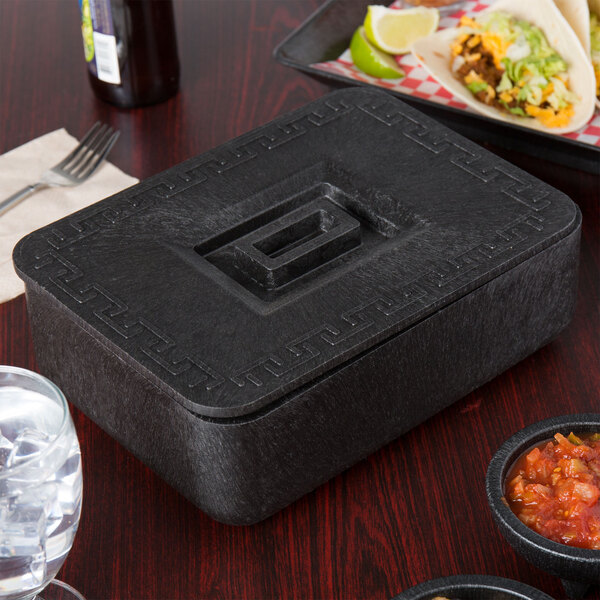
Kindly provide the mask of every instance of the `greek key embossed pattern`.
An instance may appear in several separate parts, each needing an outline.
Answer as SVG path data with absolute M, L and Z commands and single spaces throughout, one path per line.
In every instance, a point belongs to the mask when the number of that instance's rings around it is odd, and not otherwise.
M 465 274 L 526 244 L 531 235 L 545 230 L 545 211 L 552 205 L 548 189 L 520 176 L 518 172 L 451 132 L 418 115 L 414 110 L 383 94 L 363 93 L 355 96 L 335 94 L 291 115 L 181 165 L 177 171 L 168 171 L 43 230 L 44 247 L 36 254 L 33 269 L 44 276 L 48 287 L 58 289 L 72 305 L 86 305 L 99 326 L 108 328 L 121 341 L 119 345 L 179 391 L 187 389 L 198 405 L 216 389 L 221 397 L 241 388 L 272 391 L 318 364 L 334 360 L 375 333 L 383 332 L 392 324 L 416 314 L 435 303 L 448 290 L 464 281 Z M 227 365 L 210 366 L 210 357 L 198 357 L 195 352 L 181 350 L 177 341 L 146 316 L 142 315 L 70 261 L 68 249 L 84 240 L 144 212 L 155 204 L 229 172 L 309 133 L 351 116 L 363 115 L 397 131 L 404 139 L 485 184 L 493 183 L 495 188 L 527 209 L 484 242 L 467 251 L 441 260 L 432 268 L 396 289 L 391 284 L 386 294 L 375 293 L 372 298 L 346 310 L 333 322 L 326 322 L 304 334 L 282 344 L 279 350 L 257 358 L 244 368 L 225 373 Z
M 342 117 L 356 108 L 343 99 L 324 101 L 312 111 L 299 111 L 291 121 L 273 123 L 262 129 L 258 135 L 244 138 L 243 143 L 236 146 L 228 144 L 199 158 L 188 161 L 185 171 L 176 175 L 165 174 L 118 194 L 107 203 L 100 203 L 96 209 L 86 211 L 82 218 L 75 217 L 65 219 L 45 233 L 45 240 L 49 249 L 37 255 L 33 268 L 38 271 L 45 270 L 49 281 L 78 304 L 92 303 L 94 316 L 125 340 L 130 341 L 135 338 L 137 350 L 153 361 L 163 374 L 170 376 L 189 388 L 199 388 L 208 392 L 228 381 L 238 385 L 248 381 L 260 386 L 259 379 L 241 374 L 229 379 L 197 358 L 191 358 L 178 350 L 176 341 L 149 320 L 139 316 L 115 295 L 96 283 L 87 281 L 83 272 L 60 254 L 62 250 L 147 209 L 154 203 L 168 198 L 220 175 L 304 135 L 313 128 L 324 126 Z M 277 358 L 268 358 L 265 363 L 277 364 Z M 252 373 L 252 366 L 245 370 Z

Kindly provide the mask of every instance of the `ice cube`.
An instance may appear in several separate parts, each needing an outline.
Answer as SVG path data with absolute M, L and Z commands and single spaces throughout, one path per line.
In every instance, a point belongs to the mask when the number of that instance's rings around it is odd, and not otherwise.
M 44 500 L 44 510 L 46 515 L 45 530 L 46 528 L 45 534 L 48 538 L 57 528 L 61 523 L 64 516 L 61 504 L 59 500 L 59 484 L 53 481 L 51 482 L 46 482 L 43 487 L 44 489 L 40 491 L 40 495 Z
M 3 549 L 10 548 L 10 556 L 32 556 L 44 549 L 45 539 L 46 514 L 44 510 L 44 506 L 37 503 L 37 499 L 30 494 L 25 494 L 17 498 L 14 498 L 9 510 L 4 513 L 2 523 Z
M 6 468 L 14 468 L 26 462 L 39 457 L 52 441 L 52 437 L 44 432 L 26 427 L 19 434 L 15 440 L 12 449 L 5 462 Z
M 13 442 L 3 435 L 3 434 L 0 428 L 0 471 L 6 468 L 6 462 L 13 448 Z

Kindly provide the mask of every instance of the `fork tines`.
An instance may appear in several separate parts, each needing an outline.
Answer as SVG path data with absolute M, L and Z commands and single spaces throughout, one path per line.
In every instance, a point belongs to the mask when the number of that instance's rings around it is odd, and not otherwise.
M 54 167 L 61 170 L 68 175 L 77 179 L 85 179 L 89 177 L 102 162 L 116 141 L 119 135 L 119 132 L 110 127 L 97 121 L 82 139 L 77 147 L 62 161 Z

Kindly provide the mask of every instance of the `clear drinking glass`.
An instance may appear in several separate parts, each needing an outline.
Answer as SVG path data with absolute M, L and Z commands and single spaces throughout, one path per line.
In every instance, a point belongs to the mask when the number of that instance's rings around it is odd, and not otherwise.
M 65 559 L 72 545 L 79 521 L 82 496 L 82 476 L 80 448 L 64 394 L 52 382 L 33 372 L 16 367 L 0 366 L 0 600 L 20 600 L 60 598 L 81 599 L 80 595 L 62 582 L 52 581 Z

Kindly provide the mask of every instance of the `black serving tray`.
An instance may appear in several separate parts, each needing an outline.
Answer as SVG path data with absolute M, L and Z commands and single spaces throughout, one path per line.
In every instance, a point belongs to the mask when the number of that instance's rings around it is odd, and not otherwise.
M 427 114 L 457 132 L 477 142 L 483 142 L 600 175 L 600 148 L 564 137 L 531 130 L 452 107 L 446 106 L 394 90 L 385 90 Z M 324 82 L 338 87 L 347 85 L 372 87 L 376 86 L 315 68 L 314 64 L 337 59 L 348 47 L 353 33 L 363 20 L 370 0 L 327 0 L 319 9 L 275 48 L 274 57 L 280 63 L 297 69 Z
M 14 249 L 14 264 L 24 282 L 39 368 L 62 388 L 70 400 L 212 517 L 230 523 L 250 523 L 265 518 L 461 397 L 554 338 L 568 324 L 574 308 L 581 216 L 572 200 L 382 91 L 353 88 L 336 92 L 27 236 Z

